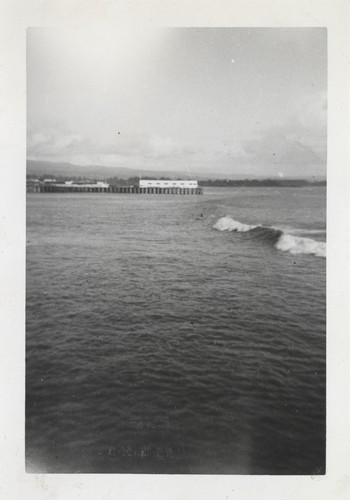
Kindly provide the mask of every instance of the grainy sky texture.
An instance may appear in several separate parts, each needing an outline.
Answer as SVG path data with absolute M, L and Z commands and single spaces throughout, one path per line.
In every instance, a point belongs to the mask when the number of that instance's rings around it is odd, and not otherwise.
M 324 28 L 200 28 L 132 29 L 109 31 L 76 31 L 30 28 L 27 37 L 27 87 L 28 119 L 27 156 L 31 159 L 160 170 L 184 171 L 205 175 L 224 174 L 228 176 L 283 176 L 287 177 L 324 176 L 326 172 L 327 121 L 327 34 Z

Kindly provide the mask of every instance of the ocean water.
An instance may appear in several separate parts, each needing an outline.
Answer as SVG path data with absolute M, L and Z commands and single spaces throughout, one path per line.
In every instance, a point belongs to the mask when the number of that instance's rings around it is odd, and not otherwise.
M 203 196 L 100 194 L 27 194 L 26 375 L 26 463 L 28 472 L 239 474 L 322 474 L 325 470 L 326 305 L 326 189 L 316 188 L 226 188 L 206 189 Z

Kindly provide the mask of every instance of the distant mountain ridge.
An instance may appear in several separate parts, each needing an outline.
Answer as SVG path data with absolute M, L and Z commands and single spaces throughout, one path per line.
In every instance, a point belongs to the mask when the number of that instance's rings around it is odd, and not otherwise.
M 123 167 L 109 167 L 98 165 L 88 165 L 84 166 L 68 163 L 54 162 L 31 160 L 27 160 L 27 175 L 34 175 L 41 176 L 45 175 L 52 176 L 63 176 L 82 177 L 94 179 L 105 179 L 113 177 L 118 177 L 123 179 L 127 179 L 133 177 L 139 177 L 140 171 L 135 169 Z M 189 179 L 190 177 L 188 173 L 184 172 L 176 172 L 168 170 L 160 171 L 146 170 L 142 170 L 142 176 L 147 177 L 167 177 L 174 178 L 179 177 Z
M 78 177 L 101 180 L 106 180 L 112 178 L 128 179 L 140 176 L 140 170 L 124 167 L 108 167 L 100 165 L 78 165 L 66 162 L 59 162 L 43 161 L 27 159 L 27 176 L 70 177 Z M 155 170 L 141 170 L 142 177 L 149 177 L 158 178 L 163 177 L 173 179 L 181 178 L 182 179 L 215 180 L 224 180 L 228 179 L 232 181 L 247 180 L 262 180 L 267 178 L 281 181 L 291 179 L 287 177 L 283 178 L 279 178 L 271 176 L 256 175 L 254 176 L 240 173 L 234 174 L 221 173 L 220 171 L 205 172 L 205 174 L 196 172 L 189 173 L 183 171 L 165 170 L 161 171 Z M 320 181 L 325 182 L 324 176 L 316 177 L 311 176 L 302 178 L 306 182 Z

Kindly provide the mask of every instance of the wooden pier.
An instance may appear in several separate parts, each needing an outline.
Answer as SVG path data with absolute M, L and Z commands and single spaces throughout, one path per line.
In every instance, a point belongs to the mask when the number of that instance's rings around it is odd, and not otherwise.
M 45 184 L 27 185 L 27 192 L 46 193 L 115 193 L 120 194 L 169 195 L 203 195 L 203 188 L 199 187 L 193 188 L 167 187 L 169 188 L 161 187 L 148 187 L 126 186 L 111 186 L 106 187 L 83 185 L 69 185 L 58 183 L 43 183 Z

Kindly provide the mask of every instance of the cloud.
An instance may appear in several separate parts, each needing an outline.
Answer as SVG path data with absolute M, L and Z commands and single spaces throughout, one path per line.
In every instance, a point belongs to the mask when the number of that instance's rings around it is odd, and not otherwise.
M 285 173 L 292 174 L 308 173 L 308 170 L 313 173 L 317 167 L 320 174 L 325 174 L 327 145 L 327 103 L 325 93 L 319 93 L 302 102 L 299 109 L 286 123 L 268 128 L 248 140 L 243 141 L 243 150 L 248 155 L 250 164 L 254 165 L 259 164 L 263 167 L 270 166 L 276 173 L 280 172 L 280 167 L 284 167 Z
M 139 166 L 148 164 L 155 168 L 162 168 L 166 165 L 173 168 L 184 168 L 205 170 L 208 165 L 226 172 L 255 173 L 262 175 L 308 175 L 313 174 L 324 175 L 326 170 L 327 142 L 327 101 L 325 92 L 318 92 L 300 101 L 300 106 L 281 123 L 261 130 L 255 127 L 254 132 L 246 130 L 243 134 L 235 136 L 231 130 L 220 131 L 215 141 L 201 147 L 195 140 L 193 146 L 185 138 L 179 139 L 169 134 L 149 133 L 109 129 L 106 134 L 84 134 L 83 130 L 70 130 L 58 122 L 52 122 L 48 125 L 43 122 L 29 123 L 28 128 L 27 150 L 28 158 L 39 160 L 61 161 L 82 164 L 99 164 L 114 166 Z
M 249 160 L 266 163 L 266 162 L 278 165 L 292 164 L 296 166 L 302 164 L 311 164 L 322 161 L 321 156 L 309 146 L 298 139 L 299 135 L 297 135 L 287 128 L 283 128 L 274 127 L 263 132 L 259 138 L 249 140 L 245 142 L 245 152 L 252 156 Z
M 29 157 L 55 157 L 58 155 L 66 155 L 73 154 L 78 151 L 83 151 L 90 147 L 90 143 L 88 139 L 77 133 L 59 130 L 54 127 L 48 128 L 44 127 L 39 131 L 29 129 L 27 136 L 27 153 Z
M 314 95 L 310 98 L 304 99 L 300 107 L 298 116 L 300 125 L 306 129 L 311 129 L 315 131 L 317 130 L 326 132 L 325 131 L 327 120 L 327 96 L 326 92 L 319 92 Z
M 159 135 L 129 134 L 116 131 L 114 136 L 103 140 L 93 137 L 88 137 L 73 131 L 64 128 L 56 123 L 48 127 L 42 126 L 40 128 L 32 126 L 28 127 L 27 142 L 27 156 L 32 159 L 70 162 L 80 164 L 133 165 L 142 162 L 162 162 L 166 159 L 176 161 L 176 158 L 195 157 L 201 149 L 177 143 L 172 137 Z
M 168 137 L 164 137 L 157 135 L 152 135 L 149 141 L 148 156 L 155 157 L 166 157 L 179 154 L 179 147 L 172 138 Z

